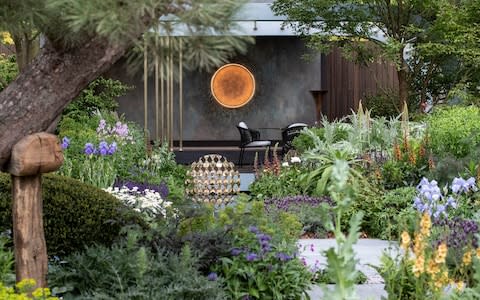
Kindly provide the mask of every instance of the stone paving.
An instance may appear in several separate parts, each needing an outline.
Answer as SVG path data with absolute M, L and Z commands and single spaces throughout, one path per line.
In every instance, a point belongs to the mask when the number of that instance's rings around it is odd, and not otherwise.
M 364 273 L 367 277 L 367 282 L 361 285 L 357 285 L 357 294 L 360 299 L 380 299 L 387 296 L 383 288 L 383 280 L 376 270 L 369 265 L 379 266 L 381 254 L 385 251 L 392 255 L 396 255 L 396 243 L 388 241 L 373 239 L 360 239 L 354 246 L 356 257 L 359 261 L 357 265 L 357 269 Z M 298 242 L 300 249 L 300 256 L 304 258 L 308 266 L 312 268 L 325 268 L 326 263 L 326 259 L 322 252 L 337 245 L 334 239 L 302 239 Z M 312 300 L 317 299 L 322 299 L 322 292 L 319 286 L 313 286 L 309 294 Z

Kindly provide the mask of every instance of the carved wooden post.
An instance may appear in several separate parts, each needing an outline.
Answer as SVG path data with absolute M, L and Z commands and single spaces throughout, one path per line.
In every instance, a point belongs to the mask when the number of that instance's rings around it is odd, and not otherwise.
M 14 145 L 8 170 L 12 178 L 13 210 L 13 229 L 16 276 L 17 282 L 28 278 L 36 279 L 37 287 L 46 287 L 47 263 L 47 253 L 43 222 L 43 206 L 41 186 L 41 174 L 57 170 L 63 164 L 63 154 L 56 135 L 41 132 L 27 136 Z

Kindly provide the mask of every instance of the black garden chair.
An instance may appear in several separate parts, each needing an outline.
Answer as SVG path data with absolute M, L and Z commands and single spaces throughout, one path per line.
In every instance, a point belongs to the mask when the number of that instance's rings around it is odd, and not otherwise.
M 239 166 L 243 165 L 244 154 L 246 148 L 269 147 L 271 145 L 271 141 L 265 140 L 260 140 L 260 133 L 258 130 L 250 129 L 248 127 L 244 122 L 240 122 L 237 126 L 238 130 L 239 130 L 241 139 L 240 144 L 240 152 L 238 164 Z
M 294 148 L 292 144 L 293 139 L 300 134 L 302 130 L 308 126 L 307 124 L 303 123 L 293 123 L 282 129 L 282 143 L 283 141 L 282 154 L 285 155 L 290 150 Z

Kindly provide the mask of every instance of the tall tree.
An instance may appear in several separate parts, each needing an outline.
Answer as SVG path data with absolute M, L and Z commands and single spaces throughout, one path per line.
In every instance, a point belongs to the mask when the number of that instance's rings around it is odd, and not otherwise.
M 167 36 L 180 28 L 189 38 L 184 40 L 183 49 L 188 53 L 185 58 L 203 68 L 211 67 L 223 61 L 235 51 L 244 51 L 249 38 L 228 36 L 233 25 L 230 20 L 245 1 L 227 0 L 218 1 L 202 0 L 138 0 L 134 1 L 114 0 L 93 0 L 89 1 L 75 0 L 0 0 L 0 29 L 15 33 L 41 34 L 45 41 L 37 56 L 21 70 L 19 76 L 0 93 L 0 169 L 4 169 L 8 162 L 12 146 L 22 137 L 32 133 L 54 128 L 63 109 L 86 85 L 108 69 L 131 48 L 135 46 L 141 48 L 154 39 L 145 38 L 155 31 Z M 156 44 L 150 44 L 148 49 L 153 49 Z M 214 35 L 211 39 L 204 35 Z
M 298 34 L 307 37 L 311 46 L 325 52 L 333 46 L 341 47 L 346 55 L 351 57 L 362 63 L 367 63 L 379 58 L 394 62 L 397 68 L 399 88 L 398 95 L 400 103 L 408 102 L 409 93 L 412 81 L 417 81 L 416 88 L 420 90 L 419 97 L 421 102 L 426 101 L 427 86 L 431 85 L 432 79 L 445 65 L 446 57 L 452 58 L 452 48 L 460 55 L 461 44 L 453 45 L 448 39 L 458 31 L 455 21 L 467 25 L 462 17 L 458 17 L 448 20 L 446 10 L 451 13 L 458 13 L 459 9 L 464 9 L 467 5 L 473 6 L 477 0 L 462 0 L 458 1 L 442 0 L 320 0 L 316 1 L 306 0 L 275 0 L 273 7 L 274 13 L 288 16 L 288 22 Z M 450 51 L 440 51 L 436 53 L 433 49 L 448 43 Z M 474 33 L 470 30 L 470 38 L 475 35 L 478 41 L 478 30 Z M 419 51 L 426 48 L 430 51 Z M 474 11 L 472 6 L 470 13 Z

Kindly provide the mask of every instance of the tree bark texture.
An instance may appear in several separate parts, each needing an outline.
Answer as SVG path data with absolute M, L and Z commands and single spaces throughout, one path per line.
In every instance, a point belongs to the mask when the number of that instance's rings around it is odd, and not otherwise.
M 16 277 L 17 282 L 22 280 L 31 278 L 36 280 L 36 287 L 47 287 L 47 283 L 46 279 L 48 263 L 47 258 L 47 251 L 43 223 L 43 205 L 41 191 L 41 174 L 30 176 L 24 176 L 20 177 L 12 175 L 13 211 L 13 224 L 14 246 Z
M 110 43 L 106 38 L 96 37 L 82 45 L 68 50 L 57 50 L 48 44 L 42 49 L 34 61 L 28 65 L 15 81 L 10 84 L 0 94 L 0 170 L 5 170 L 10 157 L 12 147 L 23 137 L 30 134 L 43 131 L 49 128 L 55 128 L 54 124 L 67 104 L 79 94 L 81 90 L 115 63 L 131 45 L 130 40 L 115 44 Z
M 408 67 L 403 58 L 403 48 L 401 49 L 399 57 L 401 64 L 399 69 L 397 69 L 397 73 L 399 86 L 399 102 L 400 111 L 402 111 L 405 103 L 408 103 L 408 88 L 409 90 L 408 81 Z

